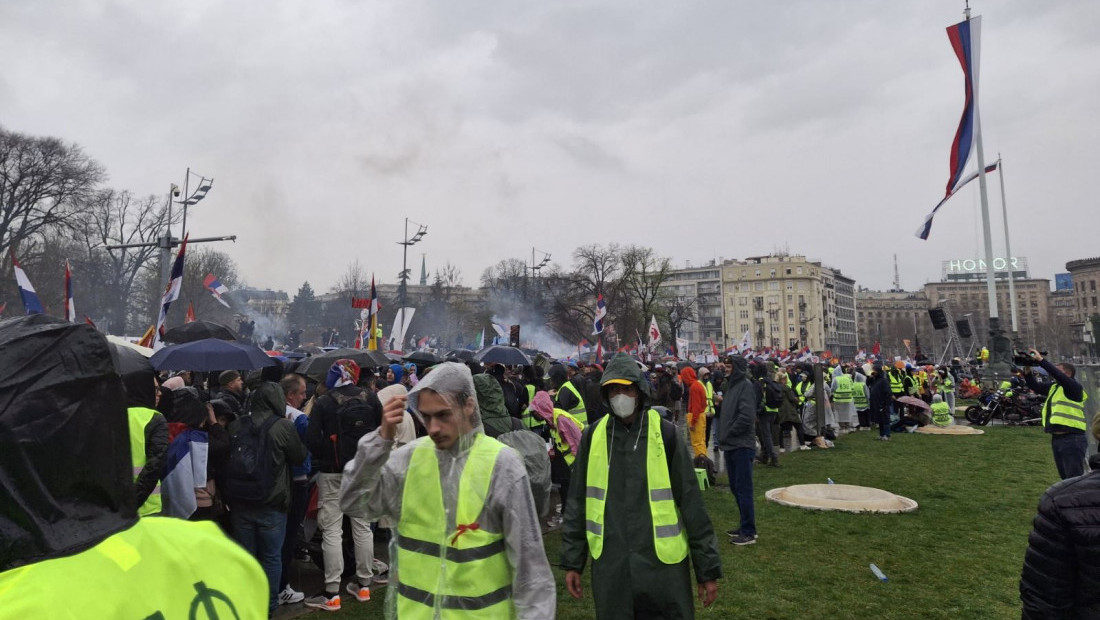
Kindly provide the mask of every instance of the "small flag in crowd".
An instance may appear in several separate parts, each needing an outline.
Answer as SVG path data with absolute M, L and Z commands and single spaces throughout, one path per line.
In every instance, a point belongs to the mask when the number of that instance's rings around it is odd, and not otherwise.
M 230 305 L 223 299 L 222 295 L 228 294 L 229 289 L 223 284 L 212 274 L 208 274 L 204 279 L 204 287 L 209 290 L 216 300 L 229 309 Z
M 378 299 L 374 276 L 372 273 L 372 279 L 370 293 L 370 301 L 368 307 L 368 319 L 366 323 L 367 332 L 366 337 L 368 344 L 368 350 L 378 350 L 377 326 L 378 314 L 381 307 Z
M 72 323 L 76 323 L 76 316 L 71 277 L 70 263 L 66 259 L 65 274 L 65 319 Z
M 651 347 L 657 344 L 661 339 L 661 333 L 659 329 L 655 315 L 652 315 L 649 330 L 649 344 Z
M 189 302 L 185 318 L 185 323 L 190 323 L 196 321 L 196 317 L 193 305 L 193 303 Z
M 876 341 L 872 348 L 872 354 L 876 356 L 880 354 L 881 350 L 881 346 L 879 342 L 877 341 Z
M 599 294 L 597 298 L 596 310 L 593 320 L 593 335 L 598 335 L 602 334 L 604 328 L 603 324 L 603 320 L 607 313 L 606 306 L 602 294 Z
M 14 271 L 20 295 L 27 315 L 33 314 L 44 313 L 44 309 L 38 297 L 34 288 L 26 274 L 16 259 L 13 251 L 11 257 Z
M 165 346 L 162 340 L 162 332 L 170 305 L 179 297 L 184 273 L 184 260 L 187 237 L 186 235 L 181 243 L 179 251 L 172 267 L 170 278 L 165 290 L 157 323 L 153 336 L 152 347 L 155 351 Z
M 94 329 L 98 329 L 96 325 L 92 320 L 91 318 L 86 315 L 85 316 L 85 323 L 92 327 Z
M 709 342 L 709 343 L 711 347 L 712 353 L 716 358 L 719 354 L 719 352 L 712 338 Z

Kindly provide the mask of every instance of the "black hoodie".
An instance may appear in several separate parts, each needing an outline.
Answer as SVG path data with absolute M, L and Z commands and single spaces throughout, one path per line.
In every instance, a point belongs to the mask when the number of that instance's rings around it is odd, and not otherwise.
M 105 338 L 91 327 L 38 314 L 0 322 L 0 572 L 30 563 L 80 552 L 137 523 L 131 467 L 128 425 L 122 383 L 116 373 Z

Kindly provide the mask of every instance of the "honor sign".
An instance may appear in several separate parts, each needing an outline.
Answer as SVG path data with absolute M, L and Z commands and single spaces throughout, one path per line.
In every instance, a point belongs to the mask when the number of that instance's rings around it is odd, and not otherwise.
M 944 280 L 974 280 L 979 279 L 984 280 L 987 268 L 986 261 L 982 259 L 954 259 L 942 261 Z M 999 278 L 1007 277 L 1010 270 L 1014 278 L 1027 278 L 1027 259 L 1023 257 L 995 257 L 993 261 L 993 268 Z

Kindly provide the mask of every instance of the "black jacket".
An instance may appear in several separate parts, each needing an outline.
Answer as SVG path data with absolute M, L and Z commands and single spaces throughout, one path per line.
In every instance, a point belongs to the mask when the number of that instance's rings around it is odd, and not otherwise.
M 1044 359 L 1039 365 L 1054 379 L 1054 383 L 1043 383 L 1038 380 L 1034 373 L 1030 372 L 1025 375 L 1027 386 L 1038 394 L 1046 397 L 1050 389 L 1056 384 L 1061 386 L 1067 399 L 1079 402 L 1083 400 L 1084 392 L 1081 384 L 1061 371 L 1049 361 Z M 1059 424 L 1048 423 L 1045 427 L 1045 433 L 1059 433 L 1084 434 L 1083 430 Z M 1046 408 L 1045 402 L 1042 407 Z
M 1026 620 L 1056 618 L 1100 618 L 1100 454 L 1090 458 L 1091 473 L 1062 481 L 1050 487 L 1042 496 L 1029 538 L 1020 583 L 1020 593 L 1023 604 L 1022 618 Z

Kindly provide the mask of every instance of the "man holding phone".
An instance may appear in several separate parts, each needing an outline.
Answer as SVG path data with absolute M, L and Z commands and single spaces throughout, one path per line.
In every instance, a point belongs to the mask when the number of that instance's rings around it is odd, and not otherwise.
M 1084 405 L 1088 397 L 1080 383 L 1075 378 L 1075 367 L 1066 361 L 1055 365 L 1043 358 L 1039 351 L 1031 347 L 1027 356 L 1054 379 L 1054 383 L 1041 383 L 1028 366 L 1025 376 L 1029 388 L 1046 398 L 1042 410 L 1042 421 L 1045 432 L 1051 434 L 1053 455 L 1059 475 L 1063 480 L 1084 474 L 1084 465 L 1087 448 L 1086 430 L 1089 425 Z

